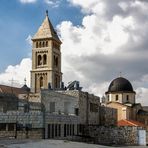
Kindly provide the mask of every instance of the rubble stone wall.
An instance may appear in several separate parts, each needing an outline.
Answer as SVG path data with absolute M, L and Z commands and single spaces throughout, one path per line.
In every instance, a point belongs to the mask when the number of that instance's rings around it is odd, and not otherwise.
M 89 135 L 92 139 L 93 137 L 94 143 L 109 145 L 137 145 L 138 143 L 138 136 L 137 138 L 138 132 L 138 127 L 115 127 L 111 126 L 107 127 L 103 126 L 88 126 L 85 130 L 85 131 L 89 131 Z
M 37 112 L 28 112 L 26 113 L 18 111 L 10 111 L 5 113 L 1 112 L 0 113 L 0 123 L 15 123 L 23 125 L 21 126 L 26 126 L 26 124 L 30 124 L 32 128 L 43 128 L 43 113 L 39 111 Z
M 99 108 L 100 118 L 100 125 L 104 126 L 117 125 L 117 109 L 112 108 L 104 106 L 100 106 Z

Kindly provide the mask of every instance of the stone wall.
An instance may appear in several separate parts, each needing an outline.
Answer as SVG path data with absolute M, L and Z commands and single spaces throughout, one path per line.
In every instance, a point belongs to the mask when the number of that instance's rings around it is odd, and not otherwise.
M 14 94 L 10 94 L 0 93 L 0 112 L 5 112 L 13 110 L 17 110 L 18 103 L 18 99 Z
M 0 113 L 0 137 L 7 138 L 11 138 L 9 137 L 24 139 L 24 138 L 28 138 L 33 139 L 31 138 L 39 139 L 44 137 L 43 117 L 43 113 L 39 111 L 34 112 L 30 112 L 32 111 L 26 113 L 18 111 L 10 111 L 5 113 L 1 112 Z
M 5 113 L 1 112 L 0 113 L 0 123 L 17 123 L 17 124 L 22 126 L 26 126 L 26 124 L 31 124 L 29 125 L 33 128 L 43 128 L 43 113 L 38 111 L 39 112 L 28 112 L 26 113 L 18 111 L 10 111 Z
M 138 132 L 138 128 L 136 127 L 119 127 L 107 126 L 109 127 L 101 126 L 89 126 L 85 127 L 85 132 L 88 133 L 89 133 L 89 135 L 93 140 L 93 142 L 98 144 L 113 145 L 137 145 L 138 143 L 137 139 L 139 138 L 137 138 Z M 87 136 L 86 134 L 85 136 Z
M 100 106 L 99 108 L 100 118 L 100 125 L 104 126 L 103 125 L 105 126 L 116 125 L 117 125 L 117 110 L 116 109 L 104 106 Z
M 48 112 L 47 113 L 46 111 L 44 120 L 45 130 L 45 138 L 63 139 L 65 139 L 69 137 L 73 136 L 77 134 L 77 126 L 79 123 L 79 117 L 77 116 L 64 115 L 60 115 L 52 114 Z M 65 131 L 66 129 L 66 133 L 64 133 Z M 59 128 L 60 126 L 60 130 Z
M 69 115 L 73 114 L 74 116 L 75 112 L 75 108 L 78 108 L 78 98 L 68 95 L 62 94 L 58 92 L 46 90 L 42 91 L 42 101 L 41 99 L 43 106 L 44 104 L 45 112 L 48 112 L 56 114 L 64 114 Z
M 13 139 L 11 138 L 23 139 L 27 139 L 25 138 L 30 139 L 43 139 L 44 137 L 44 129 L 33 129 L 27 130 L 24 128 L 21 130 L 17 130 L 15 129 L 11 131 L 4 130 L 6 131 L 0 131 L 0 138 L 8 138 L 6 139 L 10 138 Z
M 68 90 L 64 91 L 60 91 L 58 92 L 64 94 L 78 98 L 78 106 L 80 121 L 81 124 L 99 124 L 100 120 L 99 122 L 99 113 L 100 99 L 99 97 L 92 95 L 94 94 L 88 94 L 90 93 L 86 92 L 75 90 Z M 91 109 L 91 105 L 95 105 L 97 109 L 96 111 L 92 110 Z

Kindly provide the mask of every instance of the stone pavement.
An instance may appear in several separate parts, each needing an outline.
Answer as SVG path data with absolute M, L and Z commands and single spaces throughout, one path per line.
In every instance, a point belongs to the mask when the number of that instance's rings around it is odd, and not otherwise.
M 0 148 L 107 148 L 116 147 L 114 146 L 105 146 L 93 144 L 90 144 L 78 142 L 74 142 L 63 140 L 29 140 L 31 139 L 27 140 L 17 140 L 13 139 L 15 140 L 0 140 Z M 146 148 L 146 146 L 121 146 L 124 148 L 124 147 L 131 148 Z M 121 147 L 120 145 L 119 147 Z

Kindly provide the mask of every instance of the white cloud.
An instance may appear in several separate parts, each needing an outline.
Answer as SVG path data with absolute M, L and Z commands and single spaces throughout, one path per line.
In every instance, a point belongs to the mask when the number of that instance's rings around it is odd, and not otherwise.
M 55 8 L 59 7 L 59 6 L 61 2 L 61 0 L 44 0 L 46 4 L 47 4 L 52 7 Z
M 36 0 L 19 0 L 20 2 L 25 4 L 26 3 L 34 3 L 38 1 Z
M 141 102 L 147 104 L 148 87 L 147 85 L 148 71 L 146 63 L 148 63 L 148 44 L 147 40 L 148 28 L 148 20 L 147 22 L 148 14 L 148 4 L 146 1 L 134 0 L 129 1 L 119 0 L 84 0 L 67 0 L 74 6 L 79 6 L 84 14 L 84 17 L 80 26 L 75 26 L 72 22 L 68 21 L 64 21 L 59 24 L 57 28 L 59 32 L 63 43 L 62 46 L 62 69 L 64 81 L 66 82 L 74 80 L 79 80 L 84 89 L 101 96 L 107 91 L 109 84 L 112 80 L 117 77 L 120 71 L 122 71 L 127 79 L 130 79 L 137 93 L 137 102 Z M 25 76 L 29 82 L 30 79 L 30 75 L 29 71 L 31 67 L 31 60 L 28 59 L 25 63 L 24 59 L 19 65 L 13 66 L 8 66 L 4 73 L 0 73 L 0 82 L 4 83 L 3 80 L 8 83 L 10 83 L 9 81 L 12 77 L 20 82 L 18 83 L 22 83 Z M 57 7 L 61 1 L 46 0 L 44 1 L 53 7 Z M 30 40 L 31 36 L 28 36 L 27 40 L 31 43 Z
M 136 89 L 137 97 L 137 102 L 139 102 L 143 104 L 144 106 L 148 106 L 148 96 L 147 98 L 148 94 L 148 88 L 146 88 L 140 87 L 142 88 L 138 88 Z
M 147 48 L 148 46 L 147 40 L 148 26 L 147 20 L 148 14 L 146 13 L 148 8 L 148 3 L 143 1 L 133 0 L 126 2 L 122 0 L 108 1 L 110 0 L 86 0 L 84 3 L 84 0 L 67 0 L 74 6 L 79 6 L 84 14 L 85 15 L 80 26 L 75 26 L 71 21 L 65 21 L 58 25 L 58 29 L 63 43 L 62 46 L 62 70 L 64 74 L 64 81 L 71 81 L 71 78 L 79 80 L 84 88 L 84 90 L 88 90 L 93 93 L 103 95 L 107 89 L 111 80 L 117 77 L 120 71 L 122 71 L 127 79 L 130 79 L 134 87 L 137 91 L 137 97 L 140 96 L 137 100 L 143 103 L 146 101 L 147 87 L 142 79 L 147 79 L 148 70 L 145 63 L 148 62 L 147 56 L 148 52 Z M 143 88 L 142 91 L 138 91 L 140 89 Z
M 32 39 L 31 41 L 32 37 L 31 35 L 28 35 L 27 39 L 26 37 L 26 41 L 31 47 L 32 45 Z
M 24 79 L 25 77 L 27 81 L 27 85 L 30 86 L 30 78 L 31 62 L 32 64 L 31 59 L 27 58 L 24 58 L 20 63 L 20 64 L 13 66 L 14 65 L 9 65 L 3 73 L 0 73 L 0 84 L 11 85 L 11 80 L 13 79 L 14 81 L 13 86 L 21 87 L 24 83 Z

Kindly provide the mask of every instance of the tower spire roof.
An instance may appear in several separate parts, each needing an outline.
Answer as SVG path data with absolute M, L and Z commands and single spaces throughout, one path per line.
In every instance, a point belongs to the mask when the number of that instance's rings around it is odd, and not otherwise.
M 39 39 L 51 38 L 57 40 L 55 41 L 61 42 L 52 24 L 49 19 L 48 14 L 48 10 L 46 10 L 46 16 L 43 22 L 39 28 L 37 32 L 32 39 L 32 40 Z

